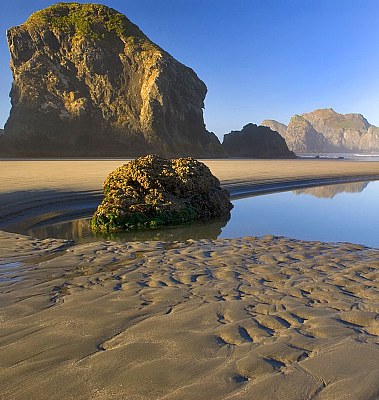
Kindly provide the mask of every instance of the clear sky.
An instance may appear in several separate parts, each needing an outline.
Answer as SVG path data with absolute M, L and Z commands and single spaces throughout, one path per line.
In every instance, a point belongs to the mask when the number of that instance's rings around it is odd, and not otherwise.
M 208 86 L 208 94 L 206 98 L 205 119 L 208 130 L 214 131 L 219 137 L 231 130 L 236 130 L 250 122 L 259 123 L 264 119 L 274 119 L 287 124 L 292 114 L 312 111 L 317 108 L 332 108 L 341 113 L 360 112 L 373 124 L 379 125 L 379 0 L 106 0 L 98 2 L 114 8 L 123 13 L 143 30 L 147 36 L 183 63 L 191 67 Z M 5 34 L 6 28 L 23 23 L 31 13 L 54 3 L 46 0 L 17 0 L 6 2 L 2 0 L 0 28 L 0 128 L 6 122 L 10 108 L 9 94 L 12 80 L 9 64 L 9 54 Z

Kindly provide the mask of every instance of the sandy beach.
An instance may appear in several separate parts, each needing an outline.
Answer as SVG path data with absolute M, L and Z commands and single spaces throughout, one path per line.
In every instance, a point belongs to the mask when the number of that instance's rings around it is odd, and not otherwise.
M 284 399 L 324 400 L 328 399 L 373 400 L 379 397 L 379 251 L 355 244 L 310 242 L 272 236 L 178 242 L 97 242 L 81 245 L 57 239 L 41 240 L 17 234 L 0 231 L 0 399 Z M 75 205 L 78 198 L 98 200 L 102 182 L 123 160 L 93 161 L 1 161 L 0 201 L 2 225 L 30 211 L 35 213 L 40 206 L 46 211 L 66 202 Z M 208 160 L 207 164 L 234 196 L 293 187 L 305 187 L 316 181 L 327 182 L 353 181 L 363 178 L 379 178 L 379 163 L 317 160 Z

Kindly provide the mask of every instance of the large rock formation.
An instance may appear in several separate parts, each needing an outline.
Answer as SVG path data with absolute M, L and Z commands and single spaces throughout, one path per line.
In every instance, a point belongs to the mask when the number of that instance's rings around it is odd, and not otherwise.
M 262 124 L 278 131 L 284 137 L 289 148 L 296 152 L 303 153 L 322 152 L 375 151 L 379 151 L 379 128 L 370 124 L 361 114 L 340 114 L 331 109 L 320 109 L 292 117 L 288 127 L 285 125 L 273 120 L 264 120 Z
M 8 152 L 20 156 L 133 156 L 153 152 L 166 155 L 220 156 L 224 155 L 221 145 L 215 135 L 206 130 L 203 119 L 204 98 L 208 89 L 192 70 L 179 62 L 146 37 L 144 33 L 123 15 L 112 9 L 98 4 L 59 3 L 35 13 L 22 25 L 9 29 L 7 35 L 11 56 L 11 64 L 14 80 L 11 92 L 12 110 L 5 128 Z
M 228 217 L 232 207 L 227 190 L 221 189 L 219 180 L 214 176 L 206 165 L 191 158 L 182 158 L 169 160 L 161 158 L 155 155 L 149 155 L 130 162 L 118 168 L 110 174 L 104 183 L 104 199 L 97 209 L 91 221 L 92 228 L 96 231 L 119 231 L 155 227 L 163 225 L 175 225 L 187 223 L 196 220 L 202 220 L 217 217 Z
M 249 123 L 240 131 L 232 131 L 228 134 L 224 135 L 224 139 L 222 144 L 227 154 L 232 157 L 266 158 L 296 158 L 293 152 L 289 151 L 284 139 L 276 132 L 267 127 L 254 125 L 256 124 Z
M 277 132 L 283 137 L 285 136 L 287 128 L 288 127 L 284 124 L 274 120 L 264 120 L 263 122 L 262 120 L 261 126 L 265 126 L 270 128 L 272 130 Z
M 291 119 L 284 137 L 289 148 L 297 152 L 308 152 L 310 148 L 315 150 L 313 151 L 319 152 L 323 151 L 325 142 L 323 135 L 317 132 L 313 127 L 306 119 L 299 115 L 294 115 Z

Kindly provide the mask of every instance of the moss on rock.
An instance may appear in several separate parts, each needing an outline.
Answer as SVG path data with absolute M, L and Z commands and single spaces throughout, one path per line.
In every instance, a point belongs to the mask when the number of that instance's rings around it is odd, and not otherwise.
M 48 28 L 52 30 L 56 30 L 72 34 L 73 38 L 78 39 L 83 37 L 95 39 L 104 39 L 115 34 L 119 37 L 140 37 L 147 38 L 144 34 L 122 14 L 113 9 L 100 4 L 91 4 L 67 3 L 61 2 L 34 13 L 29 18 L 25 23 L 29 28 L 38 27 Z
M 103 232 L 113 232 L 145 228 L 154 228 L 159 226 L 184 224 L 196 220 L 207 219 L 228 215 L 232 207 L 228 192 L 220 187 L 220 182 L 211 172 L 206 165 L 192 158 L 181 158 L 169 160 L 161 158 L 155 155 L 149 155 L 132 161 L 118 168 L 110 174 L 104 183 L 104 199 L 97 209 L 91 221 L 92 230 Z

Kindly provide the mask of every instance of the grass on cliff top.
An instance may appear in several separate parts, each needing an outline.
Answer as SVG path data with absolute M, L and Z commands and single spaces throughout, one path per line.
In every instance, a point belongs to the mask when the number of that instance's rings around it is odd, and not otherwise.
M 83 37 L 95 39 L 104 39 L 115 34 L 121 37 L 135 37 L 147 39 L 141 30 L 122 14 L 111 8 L 102 5 L 96 4 L 64 3 L 58 3 L 49 7 L 33 13 L 25 23 L 29 27 L 46 27 L 53 30 L 59 30 L 67 33 L 71 33 L 73 37 L 78 39 Z

